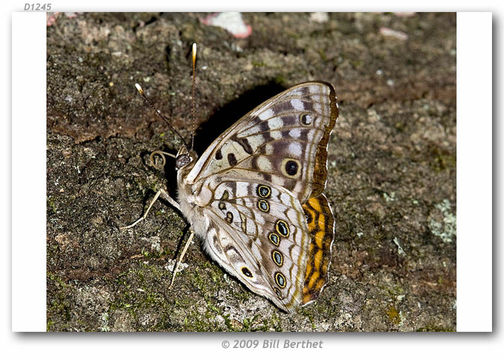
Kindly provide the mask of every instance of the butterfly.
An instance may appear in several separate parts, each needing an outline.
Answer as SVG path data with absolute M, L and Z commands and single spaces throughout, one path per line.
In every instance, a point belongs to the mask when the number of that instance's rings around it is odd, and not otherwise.
M 173 200 L 164 190 L 159 190 L 144 216 L 159 196 L 168 201 L 182 213 L 190 225 L 191 234 L 182 255 L 195 235 L 202 239 L 203 247 L 213 260 L 253 292 L 268 299 L 281 309 L 287 312 L 316 300 L 327 283 L 334 232 L 334 217 L 324 192 L 327 175 L 327 146 L 338 115 L 337 97 L 333 86 L 325 82 L 313 81 L 296 85 L 269 99 L 241 118 L 214 140 L 199 158 L 195 152 L 184 144 L 178 151 L 175 162 L 177 173 L 178 201 Z

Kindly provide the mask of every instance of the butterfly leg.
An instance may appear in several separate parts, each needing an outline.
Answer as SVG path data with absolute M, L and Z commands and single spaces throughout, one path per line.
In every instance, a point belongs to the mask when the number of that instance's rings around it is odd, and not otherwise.
M 171 281 L 168 287 L 169 289 L 173 285 L 175 277 L 178 271 L 179 266 L 183 259 L 188 248 L 192 242 L 192 241 L 194 237 L 194 232 L 191 231 L 189 238 L 184 247 L 180 257 L 179 258 L 176 262 L 174 268 L 172 275 Z
M 143 216 L 138 219 L 133 223 L 129 225 L 121 227 L 119 228 L 122 230 L 131 228 L 135 226 L 140 222 L 146 219 L 147 216 L 150 210 L 153 205 L 157 200 L 160 197 L 165 200 L 169 202 L 175 208 L 180 211 L 180 207 L 178 203 L 172 198 L 169 195 L 165 190 L 161 189 L 156 193 L 156 194 L 147 209 Z

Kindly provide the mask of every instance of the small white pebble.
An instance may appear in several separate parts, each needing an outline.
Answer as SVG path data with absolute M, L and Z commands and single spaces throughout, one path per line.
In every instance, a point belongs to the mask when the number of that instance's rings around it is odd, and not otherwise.
M 314 12 L 310 14 L 310 20 L 319 23 L 324 23 L 328 21 L 329 20 L 329 16 L 327 12 Z
M 391 37 L 403 41 L 408 39 L 408 35 L 405 33 L 401 31 L 394 30 L 386 27 L 381 27 L 379 30 L 380 34 L 386 37 Z
M 241 12 L 222 12 L 207 16 L 206 18 L 201 20 L 202 23 L 223 28 L 232 34 L 237 38 L 246 38 L 251 34 L 252 30 L 251 26 L 244 23 Z

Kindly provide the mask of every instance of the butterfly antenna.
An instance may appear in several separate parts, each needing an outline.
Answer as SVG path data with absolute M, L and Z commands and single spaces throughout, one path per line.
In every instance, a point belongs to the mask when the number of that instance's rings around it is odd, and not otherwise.
M 184 139 L 181 135 L 170 123 L 169 119 L 160 112 L 145 94 L 141 86 L 137 83 L 135 83 L 135 86 L 138 91 L 146 103 L 154 110 L 158 117 L 159 117 L 166 122 L 171 131 L 179 137 L 186 146 L 188 146 L 187 145 Z
M 196 67 L 196 59 L 197 47 L 196 43 L 193 43 L 192 48 L 192 98 L 191 102 L 192 108 L 192 121 L 194 127 L 195 121 L 195 89 Z M 191 150 L 193 150 L 194 146 L 194 131 L 192 131 L 191 138 Z

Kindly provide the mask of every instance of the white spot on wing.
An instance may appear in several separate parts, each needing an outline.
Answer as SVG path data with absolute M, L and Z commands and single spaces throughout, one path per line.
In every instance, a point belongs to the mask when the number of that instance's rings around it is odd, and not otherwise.
M 295 157 L 301 157 L 302 151 L 301 144 L 297 143 L 298 142 L 294 142 L 289 144 L 288 150 L 291 155 Z
M 264 120 L 272 117 L 274 114 L 272 110 L 273 109 L 268 109 L 259 114 L 259 118 L 262 120 Z
M 293 137 L 294 138 L 299 138 L 301 133 L 300 134 L 300 130 L 299 128 L 295 128 L 289 131 L 289 136 Z
M 296 95 L 303 95 L 302 90 L 301 88 L 297 88 L 297 89 L 291 91 L 291 94 Z
M 264 136 L 262 135 L 251 135 L 253 136 L 248 136 L 247 139 L 249 143 L 253 150 L 257 149 L 258 147 L 264 143 Z
M 280 117 L 276 117 L 268 120 L 268 125 L 270 129 L 270 130 L 277 129 L 281 128 L 283 126 L 283 122 Z
M 273 171 L 271 162 L 268 158 L 264 156 L 259 156 L 257 159 L 257 164 L 260 170 L 269 172 Z
M 273 139 L 277 140 L 281 138 L 282 138 L 282 136 L 281 131 L 272 131 L 271 133 L 270 131 L 270 135 Z
M 254 126 L 252 126 L 252 127 L 246 130 L 240 132 L 240 136 L 243 137 L 244 137 L 261 132 L 260 126 L 258 125 Z
M 303 102 L 299 99 L 292 99 L 290 102 L 294 109 L 298 111 L 303 111 L 304 109 Z
M 237 185 L 236 196 L 234 197 L 243 197 L 248 195 L 247 187 L 247 183 L 243 182 L 238 182 Z

